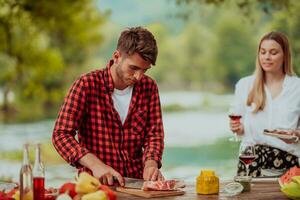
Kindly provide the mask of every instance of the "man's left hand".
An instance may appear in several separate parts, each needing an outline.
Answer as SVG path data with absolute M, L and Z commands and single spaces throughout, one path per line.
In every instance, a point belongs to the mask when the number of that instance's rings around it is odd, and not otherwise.
M 143 179 L 149 181 L 164 180 L 164 178 L 159 169 L 158 168 L 157 162 L 153 160 L 147 160 L 145 164 L 143 175 Z

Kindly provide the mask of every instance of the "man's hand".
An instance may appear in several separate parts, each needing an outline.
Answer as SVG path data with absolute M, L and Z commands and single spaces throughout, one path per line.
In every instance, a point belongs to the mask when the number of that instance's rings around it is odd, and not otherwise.
M 243 135 L 244 133 L 244 127 L 242 123 L 241 124 L 240 120 L 234 120 L 230 119 L 230 127 L 231 131 L 237 134 L 238 135 Z
M 88 168 L 92 171 L 94 177 L 98 178 L 101 182 L 102 183 L 108 185 L 112 185 L 114 184 L 114 180 L 117 179 L 120 185 L 123 186 L 124 186 L 124 180 L 122 176 L 115 170 L 111 167 L 107 165 L 106 165 L 102 162 L 94 155 L 90 153 L 86 155 L 79 160 L 79 163 Z
M 145 165 L 143 175 L 143 179 L 149 181 L 164 180 L 164 178 L 159 169 L 158 168 L 157 162 L 153 160 L 147 160 L 145 163 Z

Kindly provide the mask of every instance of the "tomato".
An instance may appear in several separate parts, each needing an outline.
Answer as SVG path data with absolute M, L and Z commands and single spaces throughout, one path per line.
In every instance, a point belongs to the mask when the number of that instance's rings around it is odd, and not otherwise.
M 77 193 L 76 194 L 75 188 L 75 184 L 73 183 L 68 182 L 64 184 L 60 187 L 59 192 L 59 194 L 68 193 L 69 196 L 73 198 Z
M 117 198 L 116 193 L 107 186 L 102 184 L 102 185 L 99 186 L 99 189 L 105 192 L 109 200 L 116 200 Z
M 8 197 L 12 197 L 18 190 L 16 187 L 15 189 L 13 189 L 6 194 Z
M 77 194 L 77 195 L 73 197 L 73 200 L 81 200 L 81 195 Z
M 3 200 L 15 200 L 11 197 L 9 197 L 6 193 L 0 191 L 0 199 Z
M 56 199 L 56 195 L 46 194 L 45 195 L 45 200 L 55 200 Z

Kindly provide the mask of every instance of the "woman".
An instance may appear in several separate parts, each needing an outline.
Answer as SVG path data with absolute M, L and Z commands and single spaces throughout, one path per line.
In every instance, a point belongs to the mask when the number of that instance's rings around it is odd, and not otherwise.
M 299 166 L 298 161 L 298 157 L 300 157 L 300 146 L 298 139 L 300 135 L 296 130 L 299 126 L 300 106 L 300 80 L 295 74 L 292 67 L 291 54 L 288 39 L 283 33 L 277 32 L 270 32 L 263 36 L 259 44 L 256 62 L 256 67 L 254 75 L 243 78 L 236 84 L 234 101 L 233 106 L 241 110 L 242 120 L 238 121 L 230 120 L 230 127 L 233 132 L 244 136 L 241 145 L 255 145 L 257 158 L 251 164 L 249 168 L 249 175 L 255 177 L 261 175 L 261 169 L 287 169 L 293 166 Z M 284 140 L 263 134 L 264 129 L 274 130 L 279 129 L 293 130 L 287 132 L 296 136 L 296 140 Z M 238 175 L 245 175 L 246 172 L 244 163 L 239 162 L 238 167 Z

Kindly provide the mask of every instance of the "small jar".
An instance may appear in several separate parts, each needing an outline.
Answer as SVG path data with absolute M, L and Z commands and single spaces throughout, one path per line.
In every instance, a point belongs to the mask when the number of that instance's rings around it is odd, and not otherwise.
M 219 192 L 219 178 L 214 174 L 216 173 L 212 170 L 202 170 L 196 180 L 196 192 L 199 194 L 218 194 Z
M 249 176 L 235 176 L 234 179 L 234 181 L 240 183 L 243 187 L 244 188 L 242 192 L 247 192 L 251 191 L 251 182 L 252 178 Z

